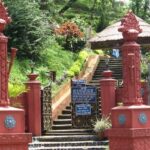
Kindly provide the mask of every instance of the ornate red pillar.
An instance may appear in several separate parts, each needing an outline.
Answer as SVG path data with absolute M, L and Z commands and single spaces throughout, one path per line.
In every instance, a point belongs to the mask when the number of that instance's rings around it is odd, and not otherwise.
M 101 102 L 102 116 L 109 116 L 111 112 L 111 109 L 116 106 L 115 96 L 116 84 L 117 81 L 110 76 L 112 76 L 112 72 L 109 70 L 107 70 L 103 72 L 103 74 L 104 78 L 100 80 L 101 94 L 100 92 L 101 98 Z
M 150 144 L 150 106 L 143 105 L 141 94 L 140 71 L 140 45 L 136 43 L 136 38 L 137 40 L 138 35 L 141 31 L 138 21 L 136 19 L 135 15 L 131 12 L 130 12 L 122 19 L 121 23 L 121 27 L 119 29 L 120 32 L 122 32 L 124 43 L 121 48 L 123 56 L 123 91 L 123 102 L 124 106 L 122 106 L 116 107 L 112 109 L 112 114 L 111 118 L 112 122 L 112 129 L 110 129 L 108 133 L 110 150 L 149 150 Z
M 2 33 L 5 28 L 5 27 L 11 20 L 9 16 L 8 18 L 8 15 L 7 11 L 2 2 L 1 0 L 0 3 L 0 150 L 8 149 L 15 150 L 27 150 L 28 148 L 28 143 L 31 142 L 31 134 L 28 134 L 24 133 L 25 129 L 25 125 L 24 110 L 15 108 L 9 106 L 8 93 L 8 77 L 7 58 L 7 46 L 8 38 Z
M 137 24 L 138 24 L 137 20 L 132 18 L 136 18 L 130 13 L 131 14 L 127 17 L 125 18 L 128 20 L 122 20 L 122 24 L 119 30 L 122 34 L 124 39 L 124 43 L 121 48 L 122 53 L 123 67 L 123 90 L 125 94 L 123 95 L 123 99 L 124 105 L 142 104 L 141 89 L 141 85 L 140 78 L 141 80 L 140 63 L 140 45 L 136 43 L 136 38 L 137 40 L 138 35 L 141 31 L 141 30 Z
M 4 20 L 5 18 L 4 19 L 0 18 L 0 63 L 1 61 L 0 66 L 1 70 L 0 71 L 0 81 L 1 79 L 0 86 L 0 91 L 1 89 L 0 96 L 0 106 L 8 106 L 9 102 L 8 98 L 7 94 L 8 96 L 8 83 L 7 68 L 7 46 L 8 38 L 2 33 L 5 27 L 5 26 L 8 22 L 9 20 L 10 22 L 10 18 L 9 17 L 6 21 Z M 1 4 L 0 7 L 0 11 L 2 7 L 2 6 Z

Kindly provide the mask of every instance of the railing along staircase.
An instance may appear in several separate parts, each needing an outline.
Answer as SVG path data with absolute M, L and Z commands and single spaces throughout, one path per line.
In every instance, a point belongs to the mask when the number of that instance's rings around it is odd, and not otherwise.
M 43 136 L 38 137 L 34 137 L 33 141 L 34 142 L 29 145 L 29 150 L 46 150 L 44 149 L 51 150 L 56 150 L 60 149 L 65 150 L 65 149 L 70 150 L 74 149 L 76 150 L 93 149 L 106 150 L 108 147 L 108 140 L 104 140 L 100 141 L 98 137 L 95 134 L 92 129 L 73 129 L 72 127 L 71 112 L 71 105 L 66 107 L 66 108 L 58 118 L 57 120 L 53 122 L 52 130 L 50 132 Z M 119 59 L 110 58 L 109 65 L 109 69 L 113 71 L 113 77 L 118 80 L 122 80 L 122 66 L 120 57 Z M 102 77 L 102 72 L 106 69 L 105 60 L 106 59 L 101 59 L 94 74 L 93 78 L 89 84 L 97 86 L 100 91 L 100 82 L 99 82 Z

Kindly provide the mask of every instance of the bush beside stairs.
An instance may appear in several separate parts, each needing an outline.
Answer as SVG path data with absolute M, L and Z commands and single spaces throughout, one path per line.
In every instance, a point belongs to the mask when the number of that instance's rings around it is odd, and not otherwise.
M 65 150 L 88 150 L 93 150 L 97 149 L 102 150 L 107 150 L 108 148 L 108 141 L 107 139 L 103 140 L 100 141 L 98 137 L 93 131 L 92 129 L 74 129 L 72 128 L 71 105 L 69 105 L 63 110 L 61 115 L 58 116 L 58 119 L 53 122 L 52 130 L 44 135 L 44 136 L 35 137 L 34 136 L 33 141 L 29 146 L 29 150 L 60 150 L 58 149 Z M 113 77 L 120 80 L 122 79 L 122 70 L 121 59 L 115 59 L 111 58 L 110 60 L 109 69 L 113 71 Z M 104 59 L 100 59 L 100 60 L 99 64 L 98 64 L 92 79 L 88 84 L 95 85 L 99 88 L 100 91 L 99 85 L 99 81 L 102 77 L 101 75 L 104 70 L 106 69 L 105 65 L 105 61 Z

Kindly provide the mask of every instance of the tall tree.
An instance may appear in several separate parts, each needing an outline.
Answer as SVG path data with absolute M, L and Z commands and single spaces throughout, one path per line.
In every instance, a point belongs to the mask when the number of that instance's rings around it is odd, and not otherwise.
M 110 24 L 111 24 L 111 22 L 115 20 L 115 21 L 121 18 L 124 14 L 126 10 L 126 6 L 124 3 L 124 5 L 120 2 L 118 2 L 114 0 L 93 0 L 93 4 L 92 2 L 93 7 L 91 9 L 91 15 L 90 13 L 91 17 L 89 18 L 94 18 L 95 15 L 99 21 L 98 21 L 97 25 L 97 29 L 96 29 L 98 32 L 102 30 Z
M 146 19 L 148 14 L 150 14 L 150 1 L 149 0 L 145 0 L 144 4 L 143 15 L 143 19 Z M 148 17 L 150 17 L 149 15 Z
M 150 1 L 148 0 L 133 0 L 135 1 L 132 0 L 130 4 L 130 7 L 135 14 L 140 17 L 147 21 L 149 20 L 150 14 Z
M 62 14 L 72 6 L 77 0 L 69 0 L 59 12 L 59 14 Z
M 47 17 L 42 12 L 39 8 L 39 6 L 38 2 L 26 0 L 5 0 L 5 3 L 6 5 L 9 9 L 10 14 L 13 21 L 7 28 L 6 33 L 7 36 L 12 39 L 9 41 L 10 47 L 16 47 L 20 50 L 18 54 L 20 57 L 21 58 L 27 57 L 33 59 L 38 59 L 40 51 L 44 45 L 44 41 L 48 38 L 51 33 L 49 26 Z

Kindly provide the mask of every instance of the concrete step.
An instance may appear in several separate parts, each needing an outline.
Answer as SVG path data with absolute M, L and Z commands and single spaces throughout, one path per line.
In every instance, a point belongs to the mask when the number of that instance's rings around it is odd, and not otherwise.
M 89 135 L 87 134 L 92 135 L 93 135 L 94 131 L 91 129 L 67 129 L 65 130 L 52 130 L 45 134 L 46 135 L 57 135 L 55 136 L 64 135 Z
M 67 106 L 66 108 L 67 110 L 71 110 L 71 106 Z
M 71 119 L 72 118 L 71 114 L 62 114 L 58 116 L 58 119 Z
M 54 124 L 71 124 L 72 120 L 73 119 L 57 119 L 57 120 L 52 123 Z
M 122 68 L 113 68 L 113 70 L 110 70 L 114 73 L 117 72 L 122 73 Z M 97 69 L 95 72 L 95 74 L 101 74 L 104 70 L 100 68 L 101 69 Z
M 72 128 L 72 124 L 54 124 L 52 127 L 53 130 L 68 129 L 71 129 Z
M 99 80 L 105 78 L 100 75 L 94 75 L 92 79 L 93 80 Z M 114 79 L 118 79 L 116 80 L 121 79 L 122 79 L 122 75 L 113 75 L 112 78 Z
M 71 134 L 78 132 L 91 133 L 92 132 L 93 134 L 93 130 L 91 129 L 66 129 L 64 130 L 52 130 L 48 133 L 73 133 Z
M 68 135 L 93 135 L 93 132 L 90 133 L 86 132 L 77 132 L 67 133 L 63 132 L 65 133 L 59 133 L 56 132 L 52 133 L 46 133 L 45 135 L 51 136 L 51 135 L 55 136 Z M 57 131 L 57 130 L 56 129 L 56 131 Z
M 111 62 L 107 65 L 110 66 L 124 66 L 119 62 Z M 101 63 L 101 61 L 98 65 L 98 67 L 105 67 L 108 66 L 104 63 Z
M 61 141 L 89 141 L 90 140 L 99 141 L 99 138 L 95 135 L 65 135 L 55 136 L 51 135 L 53 136 L 46 136 L 34 137 L 34 141 L 45 142 Z
M 79 146 L 71 147 L 73 146 L 63 147 L 56 147 L 58 148 L 54 147 L 45 147 L 43 146 L 40 148 L 41 147 L 37 148 L 29 148 L 29 150 L 107 150 L 108 148 L 108 146 Z
M 33 143 L 29 144 L 30 149 L 32 146 L 32 148 L 37 147 L 43 147 L 41 146 L 48 147 L 64 147 L 73 146 L 71 147 L 76 146 L 81 146 L 79 147 L 88 146 L 97 146 L 104 145 L 102 146 L 108 145 L 108 140 L 103 140 L 105 141 L 70 141 L 68 142 L 64 141 L 60 143 L 58 142 L 42 142 L 34 141 Z
M 113 68 L 115 69 L 110 69 L 112 72 L 112 74 L 117 73 L 122 73 L 123 71 L 119 69 Z M 101 74 L 108 69 L 99 69 L 95 71 L 94 74 Z
M 122 74 L 122 71 L 118 70 L 113 71 L 115 70 L 110 70 L 112 71 L 112 75 L 117 74 Z M 98 70 L 93 74 L 96 75 L 94 74 L 98 75 L 102 75 L 102 73 L 106 70 Z
M 109 66 L 109 70 L 114 71 L 121 71 L 122 69 L 122 67 L 116 66 Z M 107 68 L 103 66 L 98 66 L 100 67 L 97 67 L 96 71 L 102 72 L 106 70 L 107 70 Z
M 71 114 L 73 112 L 71 110 L 65 109 L 67 110 L 63 110 L 62 113 L 63 114 Z

